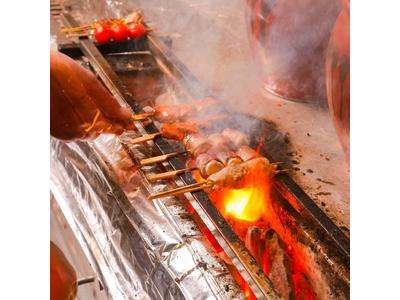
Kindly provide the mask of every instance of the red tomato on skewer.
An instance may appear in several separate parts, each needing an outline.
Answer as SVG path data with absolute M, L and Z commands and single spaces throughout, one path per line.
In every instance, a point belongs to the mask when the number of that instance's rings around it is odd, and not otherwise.
M 144 25 L 140 23 L 130 23 L 128 27 L 129 34 L 131 38 L 135 39 L 143 37 L 146 33 L 146 29 Z
M 101 44 L 105 44 L 109 42 L 110 42 L 113 37 L 113 31 L 107 26 L 103 24 L 97 24 L 95 27 L 94 33 L 94 37 L 97 42 Z
M 113 38 L 115 42 L 122 42 L 126 40 L 127 40 L 130 35 L 128 29 L 128 27 L 123 23 L 119 23 L 112 26 L 112 28 Z

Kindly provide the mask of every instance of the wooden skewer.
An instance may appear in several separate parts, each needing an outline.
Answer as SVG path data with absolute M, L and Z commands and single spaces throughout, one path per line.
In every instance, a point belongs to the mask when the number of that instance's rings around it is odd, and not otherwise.
M 85 25 L 87 26 L 83 26 L 68 28 L 62 29 L 62 33 L 63 32 L 67 33 L 74 32 L 84 31 L 93 27 L 92 25 Z
M 131 142 L 132 144 L 136 144 L 144 142 L 151 140 L 152 140 L 156 137 L 161 135 L 161 132 L 159 132 L 151 134 L 136 138 L 132 139 Z
M 161 192 L 157 194 L 150 195 L 147 200 L 154 200 L 160 198 L 171 196 L 173 196 L 185 193 L 190 192 L 201 190 L 205 188 L 210 187 L 212 186 L 212 182 L 208 181 L 205 181 L 197 183 L 181 187 L 166 191 Z
M 154 115 L 156 113 L 152 112 L 150 113 L 145 113 L 133 115 L 132 119 L 136 121 L 143 120 L 148 118 Z
M 165 161 L 170 158 L 181 154 L 187 153 L 187 151 L 183 151 L 181 152 L 174 152 L 162 155 L 144 159 L 140 161 L 141 166 L 144 166 L 156 163 Z
M 177 175 L 192 171 L 197 169 L 197 167 L 192 167 L 194 168 L 189 168 L 177 170 L 170 171 L 158 174 L 151 175 L 147 177 L 148 180 L 153 182 L 154 181 L 167 179 L 171 179 L 177 176 Z

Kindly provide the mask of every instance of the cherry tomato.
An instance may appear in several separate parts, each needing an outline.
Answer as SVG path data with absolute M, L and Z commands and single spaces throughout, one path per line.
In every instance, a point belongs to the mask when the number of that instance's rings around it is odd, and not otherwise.
M 123 23 L 118 23 L 120 24 L 115 24 L 112 28 L 114 42 L 122 42 L 128 39 L 129 35 L 129 32 L 127 26 Z
M 99 24 L 95 26 L 94 37 L 97 42 L 101 44 L 105 44 L 109 42 L 110 42 L 113 37 L 113 31 L 107 26 L 103 24 Z
M 134 39 L 140 38 L 146 34 L 146 29 L 143 24 L 139 23 L 131 23 L 130 25 L 129 23 L 128 29 L 130 37 Z

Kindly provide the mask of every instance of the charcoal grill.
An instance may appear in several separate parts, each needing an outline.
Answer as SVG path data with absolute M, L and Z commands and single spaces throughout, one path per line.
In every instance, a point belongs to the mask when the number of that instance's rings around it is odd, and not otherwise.
M 119 76 L 125 71 L 118 69 L 117 62 L 131 56 L 141 63 L 128 70 L 131 74 L 140 74 L 147 73 L 151 76 L 158 76 L 162 73 L 162 78 L 187 98 L 194 99 L 211 95 L 210 91 L 192 74 L 188 68 L 177 59 L 168 47 L 169 41 L 150 35 L 138 41 L 129 41 L 122 43 L 97 46 L 89 38 L 80 38 L 72 42 L 58 44 L 59 50 L 73 58 L 81 61 L 93 70 L 122 106 L 130 106 L 137 115 L 144 112 L 137 99 L 127 88 Z M 271 205 L 274 209 L 274 214 L 287 229 L 291 236 L 302 243 L 310 254 L 310 264 L 326 275 L 326 284 L 333 298 L 349 298 L 349 240 L 288 174 L 279 174 L 274 185 L 274 196 Z M 232 283 L 230 293 L 220 294 L 221 298 L 236 297 L 252 296 L 258 299 L 279 299 L 280 296 L 260 265 L 232 227 L 217 209 L 204 191 L 196 191 L 168 201 L 180 201 L 195 212 L 190 215 L 203 234 L 207 230 L 212 236 L 213 242 L 223 249 L 226 264 L 223 268 L 228 272 L 223 275 L 236 279 L 236 285 Z M 133 226 L 131 220 L 140 217 L 135 215 L 135 210 L 117 182 L 113 173 L 110 169 L 111 164 L 100 150 L 98 144 L 81 142 L 77 143 L 72 148 L 62 143 L 54 141 L 53 145 L 58 151 L 57 159 L 64 165 L 69 165 L 65 157 L 74 157 L 82 164 L 86 162 L 76 154 L 79 153 L 99 167 L 115 198 L 103 195 L 106 199 L 102 203 L 109 214 L 119 214 L 119 223 L 114 225 L 121 229 L 121 234 L 126 235 L 126 243 L 123 247 L 136 247 L 140 238 L 134 234 L 141 230 Z M 261 152 L 272 161 L 283 161 L 281 153 L 286 153 L 286 137 L 272 126 L 263 120 L 253 120 L 257 125 L 251 135 L 253 147 L 262 144 Z M 176 147 L 167 140 L 158 136 L 149 147 L 149 155 L 167 154 L 175 151 Z M 175 283 L 181 280 L 166 275 L 163 279 L 171 291 L 170 295 L 173 299 L 182 298 L 190 298 L 190 290 L 183 294 Z M 166 163 L 157 166 L 161 171 L 182 169 L 186 167 L 184 157 L 178 156 L 170 158 Z M 135 121 L 139 136 L 159 132 L 154 123 L 148 124 L 139 121 Z M 119 141 L 124 151 L 129 154 L 136 166 L 138 162 L 136 150 L 129 143 L 129 138 L 120 137 Z M 178 176 L 174 183 L 177 187 L 197 183 L 190 173 L 185 173 Z M 70 14 L 65 13 L 60 16 L 63 27 L 73 27 L 79 25 Z M 143 179 L 139 187 L 145 192 L 151 190 L 151 183 L 147 182 L 142 170 Z M 157 290 L 157 278 L 153 277 L 147 291 L 151 295 L 151 288 Z M 91 183 L 101 190 L 101 181 L 95 179 Z M 232 112 L 238 118 L 251 119 L 252 117 Z M 65 169 L 71 174 L 78 171 L 71 165 Z M 99 273 L 112 272 L 111 268 L 107 270 L 98 267 Z M 103 281 L 107 289 L 107 277 Z M 283 167 L 291 167 L 288 162 Z M 83 183 L 73 182 L 78 186 Z

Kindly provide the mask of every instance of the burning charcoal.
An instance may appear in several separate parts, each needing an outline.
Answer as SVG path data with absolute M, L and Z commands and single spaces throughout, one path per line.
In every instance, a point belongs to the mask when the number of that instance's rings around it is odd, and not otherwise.
M 267 274 L 270 279 L 278 292 L 282 295 L 283 299 L 293 299 L 294 293 L 293 286 L 293 282 L 291 278 L 291 271 L 289 259 L 285 251 L 285 247 L 284 243 L 280 239 L 275 231 L 271 229 L 265 235 L 265 252 L 267 259 Z
M 293 275 L 295 300 L 296 299 L 305 299 L 303 300 L 312 299 L 316 299 L 316 295 L 308 278 L 306 274 L 302 273 L 297 273 Z
M 262 263 L 262 255 L 264 251 L 263 246 L 264 248 L 264 244 L 261 239 L 262 234 L 262 230 L 258 227 L 254 226 L 252 226 L 248 228 L 245 240 L 245 244 L 251 253 L 259 263 Z

